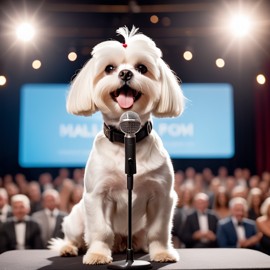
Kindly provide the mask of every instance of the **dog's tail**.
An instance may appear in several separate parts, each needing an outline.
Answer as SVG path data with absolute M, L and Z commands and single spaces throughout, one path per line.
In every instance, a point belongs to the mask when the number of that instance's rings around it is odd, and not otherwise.
M 63 239 L 59 238 L 51 238 L 48 242 L 47 248 L 54 251 L 60 252 L 60 251 L 62 248 L 63 247 L 67 244 L 67 241 Z
M 48 241 L 48 249 L 55 251 L 61 256 L 77 256 L 78 254 L 78 247 L 73 244 L 69 241 L 65 239 L 57 238 L 53 238 Z

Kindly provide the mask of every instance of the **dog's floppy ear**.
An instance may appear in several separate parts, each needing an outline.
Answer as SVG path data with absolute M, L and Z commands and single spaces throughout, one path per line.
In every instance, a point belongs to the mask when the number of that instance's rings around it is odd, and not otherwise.
M 158 58 L 160 71 L 161 81 L 161 94 L 160 99 L 153 113 L 156 117 L 172 117 L 177 116 L 181 114 L 184 108 L 184 97 L 178 81 L 176 77 L 164 61 L 160 58 L 159 60 Z
M 72 114 L 89 116 L 97 111 L 97 108 L 93 100 L 93 80 L 94 60 L 93 58 L 89 60 L 76 77 L 71 84 L 70 89 L 68 93 L 66 105 L 67 111 Z

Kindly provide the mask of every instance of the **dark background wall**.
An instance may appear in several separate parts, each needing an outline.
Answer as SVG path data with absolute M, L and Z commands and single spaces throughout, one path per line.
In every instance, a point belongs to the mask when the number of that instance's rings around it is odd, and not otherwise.
M 256 160 L 256 136 L 255 91 L 261 91 L 255 80 L 257 73 L 265 71 L 266 64 L 269 60 L 269 1 L 114 1 L 114 5 L 109 1 L 52 1 L 1 1 L 0 6 L 2 12 L 0 16 L 1 30 L 0 55 L 0 74 L 6 75 L 8 80 L 7 85 L 0 88 L 0 176 L 9 173 L 23 172 L 30 178 L 36 178 L 39 173 L 46 171 L 56 172 L 59 168 L 21 168 L 18 163 L 18 145 L 20 102 L 20 87 L 25 83 L 68 83 L 77 70 L 89 59 L 91 48 L 99 42 L 112 38 L 117 39 L 115 31 L 118 27 L 125 25 L 139 27 L 141 32 L 152 37 L 163 52 L 165 60 L 181 79 L 184 83 L 195 82 L 227 82 L 232 84 L 234 89 L 235 157 L 228 159 L 181 159 L 173 160 L 175 170 L 184 169 L 190 166 L 194 167 L 199 171 L 206 167 L 211 168 L 215 173 L 220 166 L 227 166 L 231 174 L 236 167 L 250 168 L 253 174 L 257 173 Z M 248 5 L 250 10 L 259 15 L 257 26 L 260 31 L 245 40 L 237 41 L 226 32 L 221 25 L 223 15 L 239 7 L 239 3 Z M 41 30 L 36 43 L 29 45 L 15 42 L 12 33 L 12 23 L 18 18 L 25 15 L 35 18 Z M 191 62 L 184 61 L 181 55 L 187 47 L 193 48 L 194 57 Z M 71 48 L 76 48 L 78 55 L 77 61 L 73 62 L 68 61 L 67 54 Z M 214 65 L 217 57 L 223 57 L 227 63 L 223 69 L 219 69 Z M 43 62 L 40 70 L 33 70 L 31 66 L 32 61 L 38 58 Z M 157 24 L 150 23 L 150 17 L 153 13 L 159 16 L 160 20 Z M 170 25 L 163 24 L 169 19 Z M 136 7 L 141 11 L 137 12 Z

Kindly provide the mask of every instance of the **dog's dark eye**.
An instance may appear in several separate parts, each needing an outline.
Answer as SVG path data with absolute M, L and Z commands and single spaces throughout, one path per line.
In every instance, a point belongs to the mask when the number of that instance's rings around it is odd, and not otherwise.
M 107 67 L 106 65 L 105 71 L 108 75 L 110 73 L 116 68 L 112 65 L 108 65 Z
M 142 74 L 145 74 L 148 70 L 146 66 L 142 64 L 138 64 L 140 65 L 137 65 L 136 70 Z

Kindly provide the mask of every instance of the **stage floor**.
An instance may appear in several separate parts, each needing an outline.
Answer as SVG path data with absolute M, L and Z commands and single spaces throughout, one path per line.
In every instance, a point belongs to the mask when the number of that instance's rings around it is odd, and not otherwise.
M 157 269 L 168 270 L 180 269 L 195 270 L 205 269 L 209 270 L 214 269 L 243 269 L 270 269 L 270 256 L 257 251 L 246 249 L 223 249 L 178 249 L 180 257 L 180 261 L 176 263 L 159 263 L 151 262 L 153 270 Z M 82 264 L 82 256 L 74 257 L 61 257 L 57 256 L 56 252 L 47 250 L 25 250 L 21 251 L 12 251 L 6 252 L 0 255 L 0 270 L 87 270 L 103 270 L 107 269 L 107 265 L 102 265 L 92 266 Z M 149 255 L 135 254 L 135 259 L 145 260 L 149 261 Z M 117 254 L 113 256 L 114 261 L 121 260 L 125 260 L 126 256 L 125 254 Z

